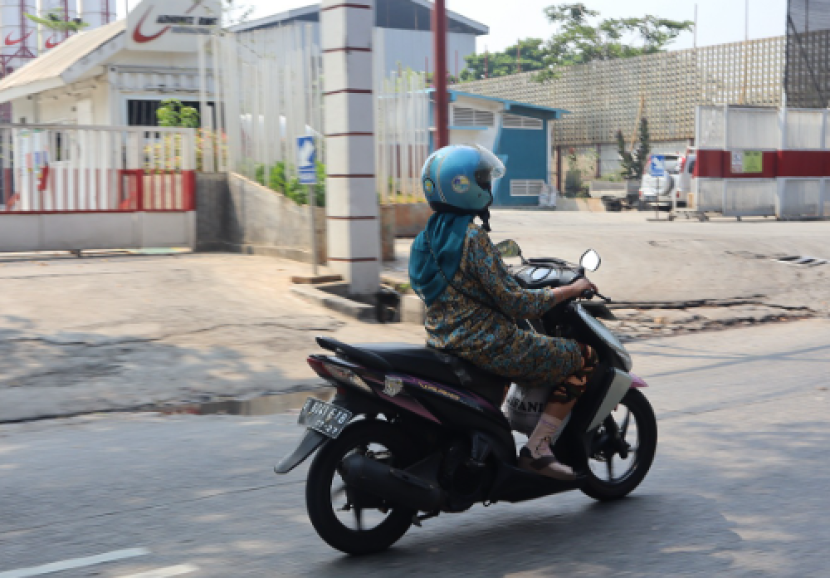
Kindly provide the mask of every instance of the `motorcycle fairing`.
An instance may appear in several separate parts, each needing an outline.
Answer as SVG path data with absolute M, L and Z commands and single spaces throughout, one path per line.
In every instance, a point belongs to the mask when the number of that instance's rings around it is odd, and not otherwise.
M 603 421 L 614 409 L 623 398 L 632 385 L 632 379 L 630 375 L 615 368 L 610 369 L 614 374 L 607 392 L 594 417 L 587 429 L 588 432 L 598 427 Z

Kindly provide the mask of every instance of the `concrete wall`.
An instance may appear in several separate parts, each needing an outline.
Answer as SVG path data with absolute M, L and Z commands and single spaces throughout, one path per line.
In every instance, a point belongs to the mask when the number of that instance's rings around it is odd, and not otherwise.
M 196 249 L 200 251 L 226 251 L 268 255 L 310 262 L 310 232 L 308 207 L 300 207 L 282 195 L 245 178 L 237 175 L 228 176 L 222 173 L 197 173 L 197 196 Z M 381 236 L 383 260 L 394 261 L 396 206 L 390 205 L 381 208 Z M 327 233 L 325 208 L 317 208 L 315 223 L 317 233 L 318 263 L 327 263 Z
M 395 212 L 395 236 L 399 238 L 411 238 L 415 237 L 424 229 L 429 218 L 434 213 L 427 203 L 414 203 L 412 204 L 399 204 L 393 205 Z
M 127 212 L 121 213 L 62 213 L 30 214 L 14 213 L 0 214 L 0 252 L 62 251 L 183 247 L 194 247 L 195 214 L 191 212 L 167 212 L 161 213 Z
M 605 212 L 606 208 L 600 199 L 596 199 L 592 198 L 588 199 L 583 199 L 565 198 L 559 197 L 556 202 L 556 211 L 573 211 L 596 212 Z
M 238 175 L 198 173 L 197 178 L 197 251 L 227 251 L 276 256 L 306 262 L 311 262 L 310 217 L 308 207 L 301 207 L 284 196 Z M 315 223 L 317 232 L 318 262 L 325 263 L 327 259 L 325 225 L 325 209 L 317 207 Z

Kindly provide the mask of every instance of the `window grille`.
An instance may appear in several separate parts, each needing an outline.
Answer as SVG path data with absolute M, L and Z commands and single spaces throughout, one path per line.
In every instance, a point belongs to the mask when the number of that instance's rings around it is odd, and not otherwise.
M 511 180 L 510 191 L 511 196 L 538 196 L 540 195 L 545 184 L 544 180 Z
M 495 116 L 494 112 L 464 107 L 453 106 L 453 126 L 462 127 L 492 127 L 495 123 Z
M 504 128 L 514 129 L 543 130 L 543 121 L 540 119 L 526 117 L 510 114 L 504 114 L 503 123 Z

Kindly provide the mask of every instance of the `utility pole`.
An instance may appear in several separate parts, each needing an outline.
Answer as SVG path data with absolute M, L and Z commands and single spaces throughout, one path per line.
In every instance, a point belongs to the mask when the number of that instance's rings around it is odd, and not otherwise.
M 449 144 L 448 123 L 447 63 L 446 47 L 447 31 L 447 17 L 445 0 L 435 0 L 432 13 L 432 24 L 435 66 L 434 80 L 435 94 L 436 150 Z

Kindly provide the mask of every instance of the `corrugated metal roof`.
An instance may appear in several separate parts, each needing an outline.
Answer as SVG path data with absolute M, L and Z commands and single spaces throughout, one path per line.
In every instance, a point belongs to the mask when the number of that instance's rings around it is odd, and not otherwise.
M 89 31 L 72 36 L 60 45 L 44 55 L 33 60 L 4 79 L 0 83 L 0 92 L 38 82 L 59 78 L 66 70 L 91 53 L 126 30 L 126 20 L 120 20 Z

